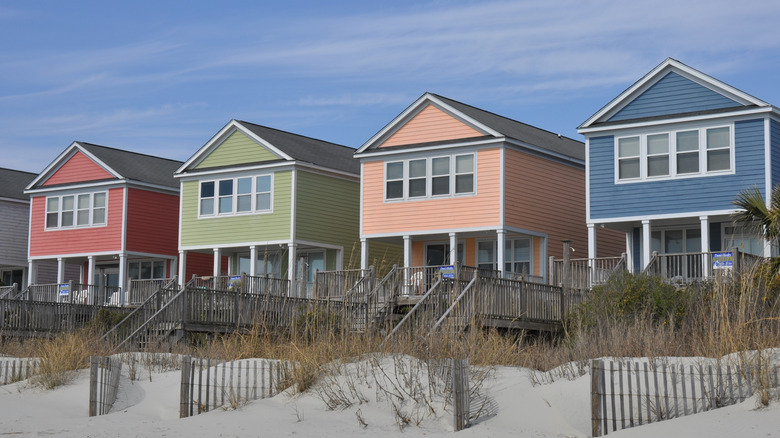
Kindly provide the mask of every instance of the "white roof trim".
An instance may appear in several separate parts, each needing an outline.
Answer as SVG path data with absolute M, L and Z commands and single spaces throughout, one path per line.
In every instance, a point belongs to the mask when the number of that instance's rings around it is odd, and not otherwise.
M 48 179 L 68 161 L 74 155 L 76 151 L 80 151 L 99 166 L 109 173 L 114 177 L 118 179 L 124 179 L 124 177 L 89 152 L 78 142 L 75 141 L 54 159 L 32 182 L 25 187 L 25 191 L 29 190 L 40 182 Z
M 266 148 L 279 157 L 292 162 L 293 158 L 276 147 L 269 142 L 254 133 L 238 121 L 234 119 L 229 122 L 203 146 L 174 173 L 177 174 L 183 172 L 189 167 L 200 163 L 224 141 L 231 134 L 235 131 L 239 131 L 262 146 Z
M 378 142 L 387 138 L 389 133 L 393 133 L 415 116 L 428 104 L 432 104 L 479 131 L 500 138 L 502 134 L 471 118 L 447 104 L 430 93 L 426 92 L 406 109 L 360 147 L 356 151 L 355 155 L 359 154 L 374 145 Z
M 686 65 L 672 58 L 668 58 L 657 66 L 638 81 L 628 88 L 580 125 L 579 129 L 586 128 L 602 118 L 607 118 L 613 115 L 632 101 L 634 97 L 639 95 L 664 77 L 668 71 L 673 71 L 695 82 L 729 98 L 746 105 L 750 104 L 760 106 L 767 106 L 767 103 Z

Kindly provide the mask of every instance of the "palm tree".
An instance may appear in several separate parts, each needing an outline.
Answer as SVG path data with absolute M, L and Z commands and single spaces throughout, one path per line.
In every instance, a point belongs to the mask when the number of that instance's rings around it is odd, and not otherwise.
M 740 210 L 733 214 L 732 218 L 736 224 L 744 226 L 746 229 L 753 230 L 761 234 L 764 239 L 775 246 L 780 240 L 780 184 L 772 189 L 769 205 L 768 206 L 758 187 L 754 186 L 744 190 L 739 193 L 733 203 Z

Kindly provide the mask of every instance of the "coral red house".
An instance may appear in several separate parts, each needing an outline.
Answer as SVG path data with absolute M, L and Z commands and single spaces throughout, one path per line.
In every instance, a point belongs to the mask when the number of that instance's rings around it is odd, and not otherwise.
M 34 179 L 25 191 L 31 198 L 28 259 L 29 284 L 74 282 L 94 285 L 98 284 L 120 288 L 122 303 L 126 302 L 124 292 L 131 280 L 149 280 L 173 277 L 177 271 L 179 185 L 172 175 L 183 162 L 75 141 Z M 35 268 L 56 261 L 56 278 Z

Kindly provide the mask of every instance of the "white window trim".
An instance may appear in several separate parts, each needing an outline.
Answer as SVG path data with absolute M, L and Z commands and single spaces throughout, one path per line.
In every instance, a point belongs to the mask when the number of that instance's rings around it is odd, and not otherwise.
M 510 242 L 518 240 L 529 240 L 529 271 L 528 275 L 536 275 L 534 272 L 536 267 L 534 255 L 535 249 L 535 241 L 534 236 L 522 235 L 517 236 L 506 237 L 505 242 Z M 499 264 L 497 251 L 498 239 L 476 239 L 475 244 L 475 266 L 479 267 L 480 263 L 479 256 L 479 243 L 484 242 L 491 242 L 493 248 L 494 270 L 498 270 Z M 505 268 L 506 263 L 514 264 L 515 260 L 511 260 L 510 254 L 505 249 L 504 253 L 505 259 L 503 262 Z M 521 274 L 510 270 L 506 272 L 512 272 L 516 274 Z
M 273 213 L 274 199 L 274 173 L 262 173 L 264 174 L 243 175 L 231 177 L 198 180 L 197 214 L 198 219 L 208 219 L 224 217 L 241 216 Z M 232 203 L 232 212 L 224 213 L 219 213 L 219 181 L 232 180 L 233 190 L 231 197 Z M 257 195 L 265 192 L 257 192 L 257 178 L 266 176 L 270 177 L 270 209 L 257 210 Z M 251 192 L 245 194 L 241 194 L 242 196 L 251 195 L 251 209 L 247 211 L 238 212 L 238 179 L 251 178 Z M 214 196 L 210 198 L 214 201 L 212 214 L 201 214 L 202 188 L 203 183 L 209 182 L 214 183 Z
M 614 137 L 613 153 L 614 179 L 614 184 L 630 184 L 640 182 L 672 180 L 732 174 L 736 174 L 735 157 L 735 130 L 734 123 L 687 127 L 670 130 L 663 130 L 637 133 L 637 132 Z M 707 142 L 706 136 L 708 129 L 729 128 L 729 151 L 730 165 L 728 170 L 707 171 Z M 677 174 L 677 132 L 698 131 L 699 150 L 698 148 L 699 172 Z M 669 175 L 648 176 L 647 161 L 648 157 L 647 146 L 647 137 L 655 134 L 669 134 Z M 618 148 L 620 138 L 640 137 L 640 177 L 619 179 L 619 152 Z
M 127 270 L 128 272 L 128 278 L 130 278 L 130 267 L 134 264 L 138 264 L 138 268 L 139 276 L 140 278 L 141 267 L 141 263 L 151 263 L 151 269 L 152 277 L 154 274 L 154 263 L 163 263 L 163 277 L 153 277 L 149 279 L 143 278 L 135 279 L 131 278 L 131 280 L 153 280 L 166 279 L 167 275 L 168 267 L 167 260 L 163 259 L 147 259 L 145 260 L 139 260 L 129 261 Z
M 59 195 L 50 196 L 46 196 L 44 200 L 44 231 L 50 231 L 106 227 L 108 222 L 109 202 L 108 191 L 97 191 L 95 192 L 85 192 L 67 193 Z M 81 195 L 89 195 L 89 224 L 78 225 L 78 197 Z M 63 201 L 63 197 L 73 197 L 74 206 L 72 211 L 73 213 L 73 225 L 65 226 L 62 225 Z M 96 194 L 104 194 L 105 198 L 104 215 L 104 221 L 101 223 L 93 223 L 94 215 L 94 198 Z M 47 218 L 49 213 L 48 208 L 48 201 L 52 198 L 57 198 L 58 202 L 57 217 L 57 227 L 47 227 Z
M 424 157 L 419 157 L 388 161 L 384 162 L 382 178 L 383 188 L 383 197 L 384 201 L 389 203 L 398 202 L 465 197 L 477 196 L 477 170 L 478 166 L 477 157 L 477 153 L 473 152 L 467 153 L 461 153 L 447 154 Z M 449 157 L 450 164 L 449 181 L 450 189 L 448 194 L 438 195 L 432 195 L 433 170 L 432 165 L 432 159 Z M 413 197 L 409 196 L 409 161 L 426 160 L 426 192 L 425 196 L 417 196 Z M 396 198 L 387 198 L 387 170 L 388 164 L 403 162 L 402 192 L 404 196 Z M 472 185 L 472 191 L 461 193 L 455 193 L 456 187 L 456 175 L 473 174 Z M 457 174 L 456 164 L 458 156 L 472 156 L 473 162 L 473 172 Z M 398 179 L 393 179 L 392 181 L 398 181 Z

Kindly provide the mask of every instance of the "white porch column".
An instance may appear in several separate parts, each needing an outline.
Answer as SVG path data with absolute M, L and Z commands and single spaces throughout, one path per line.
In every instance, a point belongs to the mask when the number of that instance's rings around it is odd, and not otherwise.
M 597 251 L 596 238 L 596 225 L 592 223 L 587 224 L 588 234 L 588 259 L 592 259 L 596 258 Z
M 702 277 L 710 277 L 711 262 L 711 258 L 709 254 L 710 250 L 709 225 L 708 216 L 700 216 L 701 236 L 701 252 L 703 253 L 702 260 Z
M 123 253 L 119 253 L 119 278 L 120 298 L 120 305 L 124 306 L 126 303 L 126 291 L 128 279 L 127 278 L 127 255 Z
M 65 260 L 62 258 L 57 258 L 57 283 L 60 284 L 64 283 L 65 265 Z
M 633 243 L 634 242 L 633 237 L 633 228 L 632 231 L 625 234 L 626 244 L 626 269 L 633 274 L 634 270 L 634 263 L 633 256 L 634 252 Z
M 31 285 L 34 284 L 37 275 L 35 262 L 31 259 L 29 259 L 28 262 L 28 278 L 27 285 Z
M 87 284 L 91 284 L 94 280 L 95 270 L 95 260 L 94 256 L 88 256 L 88 261 L 87 280 Z
M 296 287 L 297 279 L 296 275 L 297 251 L 297 245 L 292 242 L 288 244 L 288 278 L 290 282 L 290 296 L 297 296 L 297 291 Z
M 186 277 L 186 263 L 187 251 L 179 251 L 178 277 L 178 284 L 181 288 L 187 281 Z
M 257 272 L 257 249 L 256 245 L 251 245 L 249 249 L 250 249 L 250 265 L 249 270 L 251 271 L 247 273 L 247 274 L 251 276 L 255 276 Z
M 651 256 L 651 231 L 650 220 L 642 220 L 642 269 L 646 268 L 650 262 Z
M 454 266 L 459 261 L 457 257 L 458 255 L 458 244 L 457 233 L 451 232 L 453 233 L 449 233 L 449 241 L 450 249 L 449 260 L 449 264 Z
M 411 236 L 405 235 L 403 238 L 404 263 L 405 268 L 411 267 L 412 261 L 412 240 Z
M 360 267 L 364 270 L 368 269 L 369 257 L 369 246 L 368 242 L 366 238 L 360 238 L 361 248 L 361 262 Z
M 504 229 L 500 229 L 495 232 L 497 232 L 497 250 L 496 255 L 497 269 L 498 271 L 503 273 L 505 268 L 505 255 L 506 237 Z
M 221 267 L 221 249 L 217 248 L 214 248 L 213 251 L 214 256 L 213 259 L 213 276 L 216 276 L 215 277 L 220 275 Z

